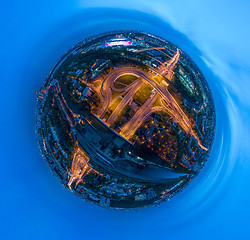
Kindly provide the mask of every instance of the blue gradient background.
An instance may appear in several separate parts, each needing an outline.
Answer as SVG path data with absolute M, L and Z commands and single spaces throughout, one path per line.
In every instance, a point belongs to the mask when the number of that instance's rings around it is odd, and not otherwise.
M 9 239 L 144 239 L 250 239 L 250 193 L 249 189 L 250 177 L 250 143 L 249 139 L 250 107 L 250 47 L 249 12 L 250 4 L 248 0 L 229 1 L 223 0 L 186 1 L 182 0 L 169 1 L 165 0 L 130 0 L 124 1 L 98 0 L 39 0 L 35 1 L 29 0 L 6 2 L 2 0 L 0 4 L 0 53 L 0 66 L 1 70 L 0 87 L 1 124 L 0 139 L 1 173 L 0 222 L 0 239 Z M 47 75 L 56 62 L 68 49 L 88 36 L 105 31 L 120 29 L 136 29 L 149 32 L 163 37 L 177 45 L 193 59 L 204 74 L 213 93 L 216 108 L 217 120 L 215 140 L 210 158 L 201 174 L 182 192 L 169 201 L 156 207 L 134 211 L 105 210 L 83 201 L 64 188 L 52 174 L 40 154 L 34 130 L 36 102 L 36 94 Z

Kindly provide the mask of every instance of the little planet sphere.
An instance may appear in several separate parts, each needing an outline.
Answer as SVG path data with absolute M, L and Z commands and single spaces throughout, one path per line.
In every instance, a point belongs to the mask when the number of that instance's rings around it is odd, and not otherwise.
M 47 161 L 51 170 L 60 180 L 63 185 L 81 198 L 105 208 L 128 209 L 133 209 L 157 205 L 164 201 L 169 199 L 186 187 L 198 174 L 206 162 L 213 143 L 215 128 L 215 111 L 212 95 L 208 85 L 201 72 L 189 56 L 176 46 L 166 40 L 148 33 L 136 31 L 109 32 L 86 39 L 69 50 L 58 62 L 49 74 L 38 94 L 38 102 L 36 114 L 36 130 L 41 151 L 43 156 Z

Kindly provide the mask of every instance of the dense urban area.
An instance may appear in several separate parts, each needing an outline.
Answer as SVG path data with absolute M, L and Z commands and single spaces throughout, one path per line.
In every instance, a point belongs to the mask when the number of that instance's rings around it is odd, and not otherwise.
M 90 38 L 78 44 L 63 56 L 52 70 L 38 93 L 38 106 L 36 116 L 36 129 L 42 154 L 47 160 L 51 169 L 64 185 L 80 197 L 105 208 L 131 209 L 157 205 L 164 200 L 168 200 L 187 186 L 203 167 L 209 155 L 214 137 L 215 125 L 215 112 L 212 96 L 207 83 L 197 66 L 183 51 L 168 41 L 146 33 L 135 31 L 122 31 L 120 32 L 111 32 Z

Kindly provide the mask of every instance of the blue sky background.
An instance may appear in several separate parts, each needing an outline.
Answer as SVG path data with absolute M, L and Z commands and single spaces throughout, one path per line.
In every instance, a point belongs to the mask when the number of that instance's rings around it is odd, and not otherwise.
M 250 60 L 249 0 L 232 1 L 220 0 L 189 1 L 179 0 L 132 0 L 123 1 L 99 0 L 57 0 L 15 1 L 10 2 L 0 1 L 0 44 L 0 66 L 1 70 L 0 87 L 1 124 L 0 139 L 1 179 L 0 215 L 0 239 L 144 239 L 250 239 L 250 194 L 249 190 L 250 174 L 250 143 L 249 139 L 250 127 Z M 216 137 L 209 161 L 203 171 L 185 190 L 170 201 L 157 207 L 133 211 L 105 210 L 83 201 L 61 186 L 57 179 L 53 176 L 40 154 L 34 131 L 34 126 L 36 103 L 36 94 L 50 70 L 61 56 L 70 48 L 88 36 L 106 31 L 120 29 L 136 29 L 146 31 L 166 38 L 190 55 L 203 72 L 214 95 L 217 117 Z

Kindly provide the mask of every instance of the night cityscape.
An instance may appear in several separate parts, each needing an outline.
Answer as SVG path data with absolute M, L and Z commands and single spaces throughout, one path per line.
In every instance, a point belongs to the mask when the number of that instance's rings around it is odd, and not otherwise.
M 81 198 L 105 208 L 130 209 L 158 205 L 163 201 L 168 200 L 187 186 L 203 167 L 208 157 L 213 141 L 215 129 L 215 111 L 211 93 L 204 77 L 193 61 L 180 49 L 171 43 L 153 35 L 137 31 L 121 31 L 119 32 L 110 32 L 90 38 L 78 44 L 65 54 L 51 71 L 38 94 L 38 106 L 36 116 L 36 130 L 42 154 L 47 161 L 51 169 L 64 185 Z
M 0 239 L 17 240 L 62 240 L 67 239 L 118 240 L 211 240 L 232 239 L 249 240 L 250 195 L 249 190 L 250 172 L 250 72 L 249 49 L 250 34 L 248 30 L 250 1 L 207 1 L 166 1 L 162 0 L 148 1 L 137 0 L 117 1 L 106 0 L 40 1 L 25 0 L 21 1 L 2 1 L 1 10 L 1 92 L 0 96 L 1 114 L 1 144 L 0 150 L 2 175 Z

